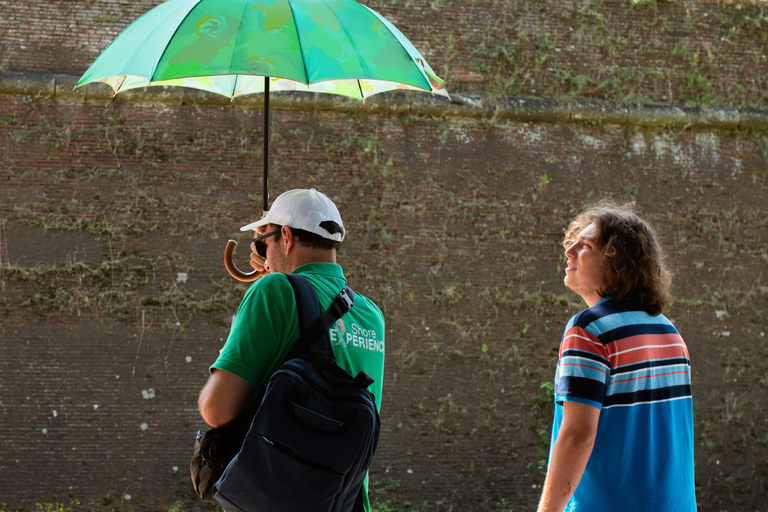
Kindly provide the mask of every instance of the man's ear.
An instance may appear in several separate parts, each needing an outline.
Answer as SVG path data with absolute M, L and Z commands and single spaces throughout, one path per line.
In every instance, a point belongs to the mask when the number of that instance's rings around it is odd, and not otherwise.
M 294 236 L 290 227 L 284 225 L 281 229 L 281 239 L 285 241 L 286 247 L 286 254 L 289 253 L 292 248 L 296 245 L 297 241 L 296 237 Z

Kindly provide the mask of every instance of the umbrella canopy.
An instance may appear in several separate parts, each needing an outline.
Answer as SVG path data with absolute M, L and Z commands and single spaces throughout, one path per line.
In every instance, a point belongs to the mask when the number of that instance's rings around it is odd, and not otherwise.
M 361 99 L 392 89 L 413 89 L 447 95 L 442 82 L 423 57 L 398 29 L 378 13 L 352 0 L 168 0 L 142 16 L 118 36 L 90 67 L 76 86 L 98 81 L 110 85 L 116 93 L 139 87 L 155 85 L 193 87 L 234 98 L 241 95 L 265 92 L 265 81 L 256 77 L 271 77 L 268 87 L 272 90 L 296 90 L 336 94 Z
M 116 93 L 145 86 L 181 86 L 204 90 L 232 98 L 253 93 L 265 93 L 264 136 L 263 210 L 268 211 L 269 131 L 269 90 L 329 93 L 363 100 L 371 95 L 396 89 L 425 91 L 448 96 L 443 84 L 423 57 L 398 29 L 378 13 L 352 0 L 167 0 L 139 18 L 121 33 L 94 62 L 75 87 L 94 82 L 106 82 Z M 251 281 L 257 278 L 255 271 L 247 274 L 237 269 L 231 257 L 237 242 L 230 240 L 225 251 L 225 264 L 231 275 L 242 281 Z

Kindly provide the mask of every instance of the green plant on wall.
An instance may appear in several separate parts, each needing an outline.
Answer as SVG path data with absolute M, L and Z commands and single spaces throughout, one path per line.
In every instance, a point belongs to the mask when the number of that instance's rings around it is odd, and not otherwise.
M 765 106 L 767 96 L 765 82 L 768 72 L 768 59 L 765 55 L 764 44 L 768 35 L 768 18 L 759 6 L 751 2 L 740 2 L 692 5 L 658 0 L 593 0 L 584 2 L 562 2 L 544 9 L 532 2 L 513 2 L 484 24 L 482 32 L 467 30 L 477 24 L 471 9 L 454 29 L 436 36 L 435 45 L 445 49 L 444 63 L 451 68 L 459 67 L 483 76 L 483 80 L 466 91 L 494 96 L 531 95 L 566 100 L 592 98 L 631 103 L 638 102 L 706 105 Z M 454 84 L 452 73 L 448 73 L 448 88 L 461 93 L 465 87 L 458 73 Z M 731 74 L 734 58 L 749 71 L 739 76 Z

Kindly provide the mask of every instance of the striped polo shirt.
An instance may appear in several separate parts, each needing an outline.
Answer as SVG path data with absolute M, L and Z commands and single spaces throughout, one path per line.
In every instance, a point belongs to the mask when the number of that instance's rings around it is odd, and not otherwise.
M 573 401 L 601 409 L 595 445 L 582 479 L 565 511 L 680 512 L 695 511 L 693 447 L 693 421 L 690 360 L 686 344 L 676 329 L 664 315 L 651 316 L 631 302 L 606 298 L 594 306 L 577 314 L 569 321 L 563 336 L 555 380 L 555 415 L 552 438 L 553 447 L 560 428 L 564 401 Z

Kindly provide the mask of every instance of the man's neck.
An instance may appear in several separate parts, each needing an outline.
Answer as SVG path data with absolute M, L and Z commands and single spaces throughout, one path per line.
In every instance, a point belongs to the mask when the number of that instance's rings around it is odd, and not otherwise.
M 293 260 L 291 266 L 293 270 L 303 265 L 313 263 L 329 263 L 336 264 L 336 250 L 310 249 L 302 248 L 302 250 L 298 251 L 295 258 Z
M 589 308 L 593 307 L 594 306 L 602 300 L 605 298 L 596 293 L 593 294 L 591 294 L 588 296 L 582 295 L 582 299 L 586 302 Z

